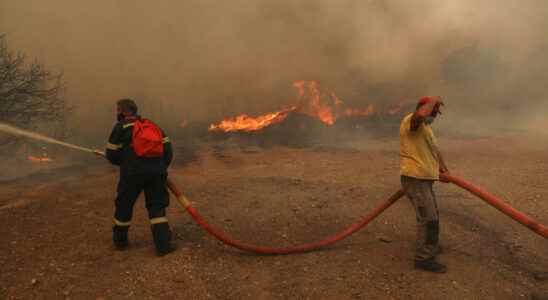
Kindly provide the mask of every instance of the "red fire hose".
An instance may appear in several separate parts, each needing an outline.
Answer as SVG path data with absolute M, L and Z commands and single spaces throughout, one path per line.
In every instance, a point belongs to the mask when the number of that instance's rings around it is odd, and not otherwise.
M 517 210 L 500 199 L 496 197 L 465 180 L 456 176 L 445 174 L 440 174 L 441 179 L 448 181 L 466 190 L 475 195 L 500 211 L 528 228 L 534 232 L 545 238 L 548 238 L 548 228 L 532 219 L 532 218 Z
M 406 193 L 402 190 L 399 190 L 386 200 L 379 204 L 360 221 L 332 236 L 320 241 L 291 247 L 277 248 L 264 247 L 245 244 L 230 238 L 222 231 L 209 225 L 205 220 L 191 204 L 189 200 L 184 196 L 171 180 L 168 179 L 168 187 L 179 202 L 199 225 L 209 233 L 225 244 L 241 250 L 259 254 L 274 255 L 282 255 L 307 252 L 333 244 L 351 235 L 364 227 L 398 200 Z M 543 237 L 548 239 L 548 228 L 541 224 L 507 204 L 500 199 L 484 191 L 461 178 L 451 175 L 445 174 L 441 174 L 441 179 L 452 183 L 470 192 L 512 218 Z
M 381 203 L 377 206 L 359 222 L 354 224 L 346 229 L 332 236 L 321 241 L 292 247 L 278 248 L 273 248 L 256 246 L 244 244 L 230 238 L 224 233 L 208 224 L 191 204 L 187 198 L 182 194 L 172 181 L 168 180 L 168 187 L 180 203 L 198 224 L 208 232 L 222 242 L 238 249 L 259 254 L 280 255 L 307 252 L 333 244 L 349 236 L 364 227 L 404 195 L 404 190 L 399 190 L 389 198 Z
M 175 196 L 196 222 L 212 235 L 224 243 L 241 250 L 262 254 L 287 254 L 305 252 L 330 245 L 347 237 L 359 230 L 371 222 L 375 218 L 388 208 L 405 194 L 404 190 L 399 190 L 389 198 L 379 204 L 359 222 L 336 234 L 321 241 L 292 247 L 280 248 L 272 248 L 247 245 L 232 239 L 227 236 L 221 231 L 209 225 L 192 206 L 190 202 L 178 189 L 171 180 L 168 179 L 168 187 Z M 526 227 L 545 238 L 548 238 L 548 228 L 512 207 L 500 199 L 484 191 L 470 183 L 458 177 L 446 174 L 441 174 L 440 179 L 446 181 L 451 182 L 477 196 L 500 211 L 509 216 Z M 32 138 L 95 154 L 101 156 L 105 156 L 104 152 L 83 147 L 63 142 L 10 126 L 4 124 L 0 124 L 0 130 L 7 132 Z

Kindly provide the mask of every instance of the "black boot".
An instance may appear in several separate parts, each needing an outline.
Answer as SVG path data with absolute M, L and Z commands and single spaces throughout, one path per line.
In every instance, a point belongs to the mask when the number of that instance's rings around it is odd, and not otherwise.
M 122 226 L 114 225 L 113 228 L 113 242 L 115 247 L 119 250 L 124 250 L 128 248 L 128 231 L 129 227 L 127 226 Z
M 162 256 L 172 252 L 176 249 L 171 244 L 172 235 L 171 231 L 167 222 L 162 222 L 164 223 L 152 224 L 151 228 L 156 249 L 157 256 Z
M 446 273 L 448 268 L 444 265 L 437 262 L 436 262 L 434 258 L 429 258 L 431 259 L 421 260 L 416 260 L 415 263 L 415 268 L 421 269 L 427 271 L 435 273 Z

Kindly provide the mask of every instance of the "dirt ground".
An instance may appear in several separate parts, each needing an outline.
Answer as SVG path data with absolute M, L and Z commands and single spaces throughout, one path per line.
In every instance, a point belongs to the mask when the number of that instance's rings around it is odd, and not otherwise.
M 101 161 L 93 163 L 44 171 L 23 178 L 1 181 L 0 195 L 0 299 L 369 299 L 547 299 L 548 283 L 542 272 L 548 272 L 548 242 L 491 207 L 456 187 L 440 183 L 436 185 L 440 209 L 444 253 L 439 258 L 449 269 L 448 274 L 438 275 L 415 270 L 412 263 L 415 233 L 414 211 L 407 199 L 402 199 L 367 227 L 346 240 L 320 251 L 291 256 L 260 256 L 244 253 L 221 244 L 207 234 L 172 199 L 168 214 L 176 239 L 177 251 L 160 259 L 155 256 L 143 201 L 138 202 L 130 237 L 131 248 L 127 251 L 115 251 L 111 244 L 111 227 L 117 170 Z M 259 147 L 233 140 L 195 145 L 192 149 L 179 147 L 179 156 L 170 173 L 208 221 L 239 240 L 261 245 L 282 246 L 314 241 L 327 236 L 357 221 L 376 204 L 399 188 L 397 141 L 380 138 L 362 138 L 340 145 L 318 145 L 300 148 L 283 146 Z M 548 194 L 548 139 L 533 136 L 512 135 L 498 138 L 446 138 L 440 140 L 453 173 L 473 181 L 543 223 L 548 225 L 548 204 L 545 199 Z

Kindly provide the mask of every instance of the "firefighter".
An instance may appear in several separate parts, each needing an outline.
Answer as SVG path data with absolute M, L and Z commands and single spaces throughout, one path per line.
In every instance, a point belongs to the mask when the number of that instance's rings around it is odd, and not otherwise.
M 420 99 L 414 112 L 405 116 L 400 125 L 400 150 L 401 184 L 415 209 L 417 224 L 417 241 L 414 262 L 416 268 L 436 273 L 445 273 L 447 270 L 446 266 L 436 261 L 436 257 L 441 251 L 439 244 L 439 220 L 437 202 L 433 189 L 434 182 L 439 180 L 439 173 L 449 172 L 438 146 L 431 125 L 440 113 L 440 108 L 443 104 L 439 96 L 428 96 Z
M 172 160 L 173 155 L 171 142 L 161 129 L 148 120 L 141 118 L 138 114 L 138 107 L 132 99 L 122 99 L 117 102 L 117 122 L 114 127 L 108 141 L 106 148 L 106 157 L 111 163 L 120 167 L 120 173 L 115 204 L 113 231 L 112 237 L 115 247 L 120 250 L 125 250 L 128 246 L 128 230 L 130 226 L 133 212 L 133 207 L 139 195 L 144 191 L 146 208 L 147 208 L 154 242 L 158 256 L 164 255 L 173 251 L 174 249 L 171 243 L 171 233 L 166 215 L 166 209 L 169 204 L 169 195 L 166 187 L 167 175 L 167 170 Z

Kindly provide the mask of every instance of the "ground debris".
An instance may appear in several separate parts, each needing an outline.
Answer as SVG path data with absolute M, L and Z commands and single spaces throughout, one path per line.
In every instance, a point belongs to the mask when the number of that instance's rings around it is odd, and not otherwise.
M 380 236 L 379 235 L 378 240 L 385 243 L 391 243 L 393 240 L 390 238 L 386 236 Z
M 548 272 L 537 272 L 539 273 L 535 273 L 533 277 L 536 279 L 534 280 L 541 281 L 547 281 L 548 279 Z

